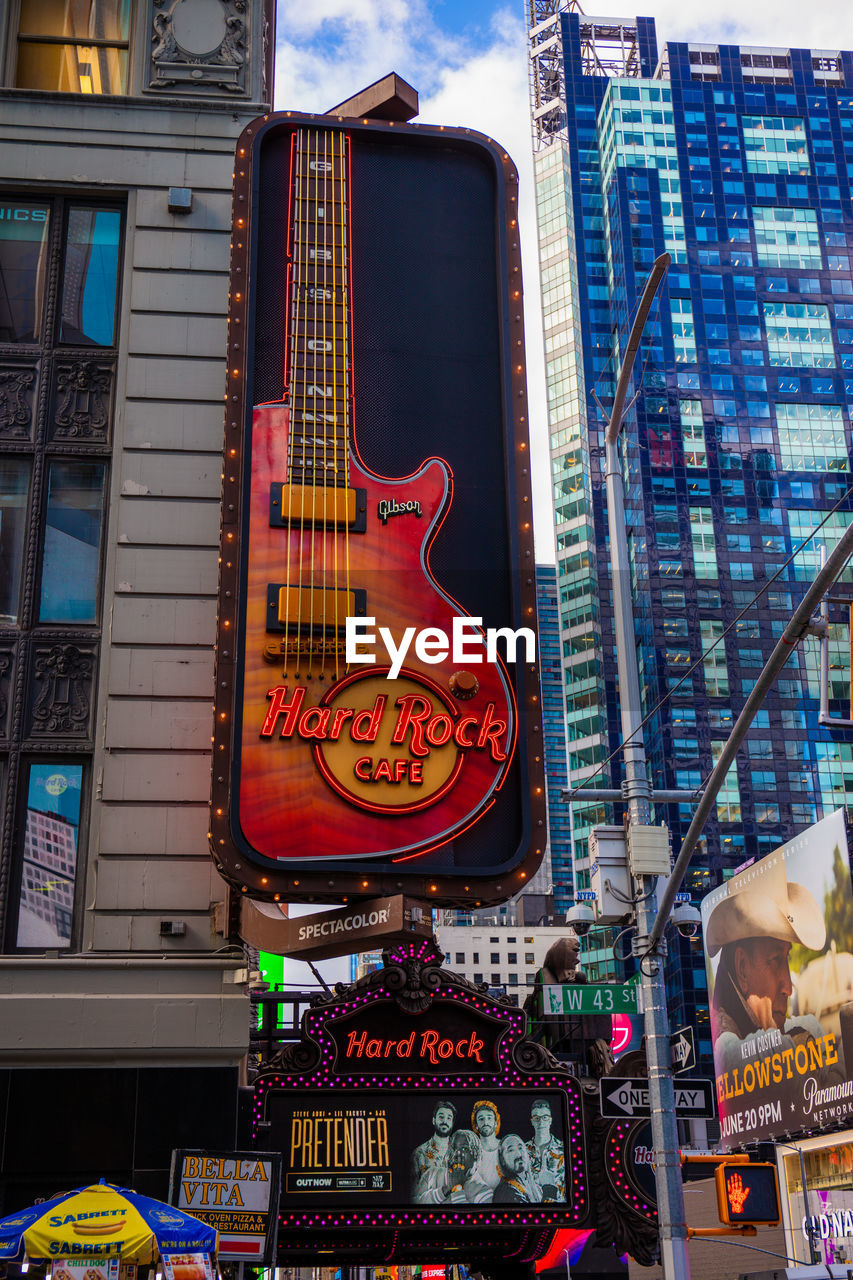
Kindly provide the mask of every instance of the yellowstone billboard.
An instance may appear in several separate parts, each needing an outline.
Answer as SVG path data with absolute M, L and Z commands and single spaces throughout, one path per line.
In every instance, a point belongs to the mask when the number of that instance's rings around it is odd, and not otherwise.
M 770 854 L 741 871 L 705 897 L 702 908 L 717 1097 L 723 1142 L 732 1147 L 781 1134 L 824 1128 L 844 1119 L 853 1109 L 853 956 L 853 897 L 844 810 L 837 811 Z

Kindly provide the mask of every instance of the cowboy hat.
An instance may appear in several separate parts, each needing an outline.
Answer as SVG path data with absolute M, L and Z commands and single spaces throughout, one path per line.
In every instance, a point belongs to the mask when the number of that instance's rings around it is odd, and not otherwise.
M 763 868 L 760 863 L 728 882 L 728 893 L 712 909 L 705 932 L 705 941 L 708 954 L 713 957 L 725 944 L 757 937 L 768 937 L 792 943 L 797 942 L 811 950 L 821 951 L 826 941 L 826 927 L 823 914 L 814 896 L 805 886 L 787 879 L 783 860 L 779 856 Z

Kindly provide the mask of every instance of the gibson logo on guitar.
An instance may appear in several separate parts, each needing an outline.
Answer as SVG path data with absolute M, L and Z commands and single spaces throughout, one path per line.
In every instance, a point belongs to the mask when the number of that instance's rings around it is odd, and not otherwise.
M 409 651 L 412 634 L 455 636 L 464 609 L 444 591 L 429 567 L 432 544 L 452 502 L 452 474 L 443 459 L 429 458 L 412 474 L 400 480 L 372 472 L 359 452 L 353 421 L 351 340 L 354 318 L 350 290 L 350 159 L 348 135 L 338 129 L 296 127 L 292 136 L 289 170 L 285 355 L 281 398 L 253 408 L 252 459 L 239 811 L 243 833 L 257 851 L 273 858 L 410 857 L 451 840 L 491 806 L 515 751 L 516 708 L 506 669 L 475 620 L 467 619 L 470 643 L 487 655 L 474 676 L 456 665 L 451 647 L 446 654 L 419 642 Z M 406 656 L 383 669 L 368 651 L 347 646 L 347 623 L 375 624 L 389 652 Z
M 418 518 L 422 518 L 421 504 L 416 500 L 410 500 L 404 503 L 398 503 L 393 500 L 380 500 L 377 508 L 378 516 L 384 526 L 390 517 L 405 514 L 413 514 Z

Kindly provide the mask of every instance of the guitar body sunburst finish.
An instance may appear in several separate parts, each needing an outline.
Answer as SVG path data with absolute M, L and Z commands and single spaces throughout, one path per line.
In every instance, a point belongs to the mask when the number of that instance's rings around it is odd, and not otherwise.
M 323 527 L 319 498 L 313 512 L 294 512 L 291 528 L 270 528 L 270 491 L 282 475 L 290 416 L 285 405 L 264 405 L 253 411 L 253 462 L 245 639 L 246 669 L 242 709 L 240 816 L 242 832 L 256 850 L 271 858 L 406 856 L 448 840 L 483 808 L 498 787 L 512 753 L 515 725 L 511 688 L 501 663 L 469 662 L 464 670 L 474 678 L 460 700 L 451 691 L 458 664 L 422 662 L 411 644 L 399 679 L 387 679 L 388 658 L 377 631 L 386 626 L 398 647 L 407 628 L 438 628 L 451 638 L 454 618 L 460 614 L 429 573 L 428 548 L 452 498 L 452 479 L 445 463 L 433 458 L 411 477 L 396 481 L 374 476 L 352 458 L 349 479 L 365 509 L 365 533 Z M 345 663 L 343 630 L 308 619 L 315 629 L 308 653 L 306 618 L 293 619 L 283 636 L 269 630 L 268 585 L 275 582 L 332 590 L 348 585 L 364 592 L 366 615 L 375 619 L 374 664 Z M 307 718 L 307 732 L 281 736 L 287 712 L 280 713 L 271 736 L 260 735 L 271 706 L 270 689 L 287 689 L 280 699 L 289 706 L 302 689 L 301 716 L 311 707 L 374 709 L 377 697 L 385 700 L 378 732 L 353 742 L 348 720 L 336 741 L 308 736 L 323 726 L 320 714 Z M 430 700 L 436 714 L 467 723 L 458 736 L 473 746 L 424 742 L 430 754 L 419 757 L 410 750 L 429 723 L 419 701 L 410 711 L 420 716 L 399 744 L 391 741 L 405 698 Z M 382 759 L 390 762 L 389 777 L 374 778 Z M 468 650 L 475 655 L 480 648 L 469 628 Z M 433 736 L 439 738 L 448 730 L 443 720 Z M 399 513 L 381 519 L 381 506 Z M 488 735 L 482 747 L 476 746 L 484 726 Z M 272 661 L 269 648 L 285 647 Z

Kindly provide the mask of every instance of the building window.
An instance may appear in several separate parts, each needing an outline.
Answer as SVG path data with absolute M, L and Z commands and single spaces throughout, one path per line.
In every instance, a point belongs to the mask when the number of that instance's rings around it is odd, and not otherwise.
M 535 964 L 534 954 L 533 952 L 525 952 L 525 964 Z
M 509 952 L 507 958 L 507 963 L 510 965 L 517 965 L 517 953 L 513 952 Z
M 476 951 L 472 953 L 472 964 L 479 964 L 480 960 L 479 953 Z
M 15 86 L 19 88 L 90 94 L 126 94 L 127 83 L 130 0 L 20 0 L 20 9 Z
M 756 117 L 744 116 L 742 120 L 747 172 L 764 174 L 809 174 L 811 169 L 803 120 L 795 117 Z
M 81 823 L 94 743 L 93 709 L 100 639 L 102 548 L 108 489 L 116 360 L 118 288 L 122 247 L 123 210 L 115 203 L 75 197 L 36 198 L 0 194 L 0 357 L 5 367 L 0 396 L 0 670 L 13 688 L 17 670 L 29 672 L 27 702 L 0 723 L 0 766 L 9 795 L 17 798 L 16 810 L 4 833 L 0 857 L 9 869 L 12 900 L 5 943 L 11 949 L 69 948 L 75 946 L 74 912 L 81 858 Z M 57 7 L 50 0 L 40 8 L 45 33 Z M 38 7 L 24 2 L 21 15 L 29 20 Z M 71 22 L 78 9 L 76 0 L 66 6 Z
M 815 303 L 798 303 L 764 302 L 763 308 L 768 345 L 770 365 L 797 367 L 832 368 L 836 363 L 833 348 L 829 311 L 826 306 Z
M 752 212 L 757 250 L 757 260 L 760 265 L 774 267 L 813 268 L 822 266 L 822 259 L 816 213 L 809 208 L 753 207 Z
M 692 304 L 689 299 L 677 298 L 671 298 L 670 303 L 671 318 L 675 356 L 676 361 L 680 363 L 692 363 L 696 361 L 695 331 Z
M 500 955 L 497 953 L 490 953 L 490 962 L 493 964 L 500 964 Z
M 459 965 L 464 965 L 465 961 L 465 954 L 456 952 L 455 963 Z
M 703 655 L 703 666 L 705 678 L 706 691 L 709 697 L 723 697 L 729 694 L 728 676 L 724 643 L 722 640 L 723 622 L 712 619 L 700 619 L 700 642 Z
M 711 507 L 691 507 L 690 512 L 690 525 L 694 562 L 694 571 L 697 578 L 718 578 L 718 572 L 715 535 Z
M 717 798 L 716 809 L 718 821 L 723 822 L 740 822 L 742 817 L 739 788 L 736 763 L 729 768 Z M 724 745 L 722 741 L 714 741 L 711 745 L 711 752 L 714 763 L 719 759 Z
M 496 972 L 492 972 L 491 977 L 491 984 L 494 986 L 500 985 L 501 981 L 501 977 L 500 973 Z
M 484 978 L 482 973 L 474 973 L 474 982 L 479 984 L 483 982 Z
M 782 469 L 800 471 L 849 471 L 849 458 L 841 409 L 838 405 L 800 403 L 780 404 L 776 406 L 777 425 Z
M 26 771 L 25 795 L 26 815 L 15 944 L 22 948 L 67 948 L 71 944 L 78 845 L 77 835 L 81 811 L 82 766 L 61 760 L 28 764 Z

